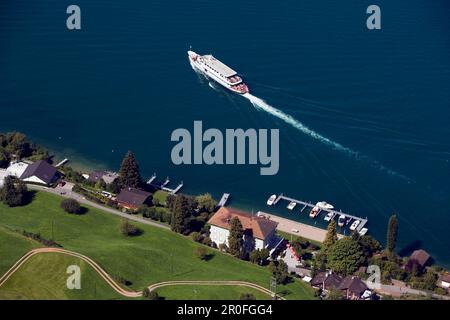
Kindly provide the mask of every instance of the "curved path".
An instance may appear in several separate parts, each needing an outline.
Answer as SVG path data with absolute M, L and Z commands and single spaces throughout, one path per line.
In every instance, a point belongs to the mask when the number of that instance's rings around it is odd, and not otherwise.
M 111 287 L 115 291 L 119 294 L 126 297 L 134 298 L 142 296 L 142 292 L 128 291 L 124 289 L 111 278 L 111 276 L 94 261 L 88 257 L 79 253 L 59 248 L 37 248 L 28 252 L 19 259 L 0 279 L 0 287 L 26 262 L 35 255 L 43 253 L 56 253 L 63 254 L 79 258 L 89 264 Z M 205 285 L 228 286 L 243 286 L 255 289 L 272 297 L 273 294 L 270 290 L 254 283 L 243 281 L 213 281 L 175 280 L 173 281 L 166 281 L 153 284 L 148 287 L 151 292 L 161 287 L 181 285 Z M 285 300 L 282 296 L 278 298 Z

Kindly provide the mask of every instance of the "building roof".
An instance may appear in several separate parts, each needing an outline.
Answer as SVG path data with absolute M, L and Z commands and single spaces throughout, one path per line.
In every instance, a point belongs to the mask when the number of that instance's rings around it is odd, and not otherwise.
M 215 226 L 229 230 L 230 226 L 230 222 L 233 217 L 238 217 L 243 227 L 245 233 L 252 232 L 253 237 L 264 240 L 270 235 L 271 235 L 276 228 L 278 223 L 263 217 L 252 216 L 247 213 L 234 209 L 223 207 L 221 207 L 210 219 L 207 223 Z
M 102 180 L 103 176 L 107 173 L 105 171 L 97 170 L 98 171 L 94 171 L 89 174 L 88 180 L 92 182 L 98 182 L 101 178 Z
M 319 272 L 311 281 L 311 285 L 314 286 L 320 286 L 324 285 L 326 290 L 327 289 L 334 289 L 339 288 L 340 285 L 343 279 L 342 277 L 335 273 L 323 272 Z
M 444 274 L 440 276 L 439 280 L 445 282 L 450 283 L 450 274 Z
M 102 177 L 106 184 L 110 184 L 115 181 L 118 177 L 119 179 L 119 174 L 112 172 L 107 171 Z
M 18 178 L 22 177 L 21 176 L 29 165 L 28 163 L 22 162 L 11 162 L 7 169 L 8 174 L 14 176 Z
M 151 194 L 151 193 L 141 190 L 134 188 L 124 188 L 126 189 L 122 189 L 118 196 L 116 198 L 117 202 L 122 203 L 124 203 L 132 206 L 137 207 L 145 203 L 145 202 Z
M 424 267 L 430 258 L 430 255 L 425 251 L 421 249 L 420 250 L 416 250 L 411 254 L 410 259 L 410 260 L 415 262 L 421 266 L 422 267 Z
M 44 182 L 44 183 L 49 184 L 52 182 L 57 172 L 56 168 L 55 168 L 51 165 L 45 161 L 41 160 L 33 163 L 27 166 L 27 167 L 23 173 L 20 177 L 21 180 L 26 179 L 34 176 L 38 178 Z
M 346 276 L 342 281 L 338 288 L 338 289 L 343 290 L 347 290 L 354 294 L 358 296 L 361 296 L 368 287 L 360 278 L 353 276 Z
M 228 77 L 232 76 L 236 74 L 236 71 L 235 71 L 211 55 L 205 55 L 201 57 L 203 57 L 205 63 L 216 71 L 223 75 L 223 76 Z

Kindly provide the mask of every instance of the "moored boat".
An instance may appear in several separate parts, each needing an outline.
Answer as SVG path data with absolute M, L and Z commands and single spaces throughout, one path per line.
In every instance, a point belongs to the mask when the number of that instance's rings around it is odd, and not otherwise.
M 271 195 L 267 201 L 267 205 L 271 206 L 272 205 L 274 204 L 274 200 L 275 201 L 277 196 L 275 195 L 277 194 L 272 194 L 274 195 Z

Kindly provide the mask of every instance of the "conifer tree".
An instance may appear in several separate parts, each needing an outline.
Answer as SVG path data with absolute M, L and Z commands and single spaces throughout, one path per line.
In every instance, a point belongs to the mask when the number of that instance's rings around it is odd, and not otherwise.
M 228 239 L 228 243 L 229 251 L 233 256 L 237 257 L 241 257 L 243 252 L 243 246 L 244 242 L 243 237 L 243 228 L 241 223 L 238 217 L 233 217 L 230 222 L 230 233 Z
M 387 238 L 387 250 L 389 253 L 393 253 L 395 249 L 397 240 L 398 228 L 398 220 L 396 215 L 395 214 L 390 217 L 388 225 Z
M 329 223 L 327 230 L 326 236 L 324 241 L 323 244 L 324 251 L 327 252 L 337 241 L 338 240 L 336 226 L 336 222 L 337 221 L 333 220 Z
M 134 155 L 131 151 L 128 151 L 123 160 L 120 168 L 119 175 L 119 181 L 122 188 L 130 187 L 137 188 L 141 185 L 142 181 L 140 174 L 139 167 Z

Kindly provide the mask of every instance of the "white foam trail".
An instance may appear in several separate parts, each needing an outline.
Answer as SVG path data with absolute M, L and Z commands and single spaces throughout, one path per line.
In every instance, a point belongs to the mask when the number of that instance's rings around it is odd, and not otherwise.
M 268 104 L 263 100 L 250 94 L 244 94 L 243 96 L 250 100 L 250 101 L 255 107 L 263 110 L 273 115 L 313 138 L 336 149 L 349 154 L 353 156 L 359 156 L 359 153 L 348 148 L 340 144 L 325 137 L 309 128 L 302 123 L 291 116 L 276 108 Z
M 397 176 L 410 182 L 410 179 L 388 168 L 376 161 L 371 159 L 364 155 L 360 154 L 360 153 L 342 145 L 320 134 L 309 128 L 299 121 L 291 116 L 276 108 L 270 105 L 263 100 L 250 94 L 244 94 L 243 96 L 249 100 L 256 108 L 263 110 L 284 121 L 305 134 L 337 150 L 345 153 L 359 160 L 369 160 L 373 166 L 379 169 L 379 170 L 387 172 L 389 174 Z

